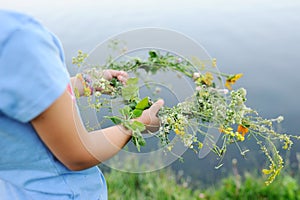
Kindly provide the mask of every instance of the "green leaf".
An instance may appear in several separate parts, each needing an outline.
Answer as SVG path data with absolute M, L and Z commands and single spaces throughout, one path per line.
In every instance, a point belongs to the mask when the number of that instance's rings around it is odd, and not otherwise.
M 126 87 L 122 88 L 122 96 L 124 100 L 129 100 L 137 96 L 138 94 L 138 87 L 134 85 L 129 85 Z
M 157 52 L 153 50 L 149 51 L 149 54 L 151 58 L 156 58 L 157 56 Z
M 133 131 L 132 141 L 135 145 L 138 151 L 140 151 L 140 146 L 144 146 L 146 143 L 146 142 L 141 133 L 139 130 L 134 130 L 136 131 Z
M 126 86 L 123 87 L 121 92 L 122 94 L 123 99 L 128 101 L 129 100 L 134 98 L 138 96 L 138 93 L 139 89 L 137 85 L 138 83 L 138 78 L 129 78 L 126 83 Z
M 132 114 L 134 115 L 131 117 L 135 118 L 140 117 L 142 115 L 143 111 L 144 110 L 137 109 L 133 110 Z
M 138 137 L 138 141 L 140 145 L 141 146 L 145 146 L 146 142 L 144 138 L 143 139 L 142 135 L 139 135 Z
M 123 120 L 119 117 L 115 116 L 107 116 L 105 117 L 109 119 L 115 124 L 120 124 L 122 121 Z
M 110 84 L 114 87 L 118 87 L 116 86 L 120 85 L 120 83 L 118 79 L 116 78 L 112 78 L 110 82 Z
M 146 97 L 144 98 L 140 101 L 137 103 L 136 108 L 136 109 L 143 110 L 144 110 L 150 107 L 149 101 L 149 97 Z
M 137 104 L 136 101 L 132 101 L 127 105 L 133 110 L 134 110 Z
M 125 127 L 131 130 L 132 130 L 132 141 L 136 147 L 139 152 L 140 150 L 140 146 L 144 146 L 146 143 L 146 142 L 141 133 L 141 132 L 145 130 L 145 125 L 143 123 L 136 121 L 130 123 L 130 121 L 124 121 L 123 124 Z
M 138 151 L 139 153 L 140 151 L 140 146 L 138 140 L 138 138 L 134 136 L 133 135 L 132 140 L 133 144 L 135 145 Z
M 137 85 L 138 83 L 138 78 L 129 78 L 126 83 L 127 86 L 132 85 Z
M 136 121 L 134 121 L 130 124 L 130 128 L 135 131 L 139 130 L 137 131 L 141 132 L 144 131 L 146 129 L 144 124 L 140 122 Z
M 119 108 L 119 112 L 122 113 L 120 114 L 126 118 L 130 115 L 130 107 L 128 106 L 126 106 L 120 109 Z

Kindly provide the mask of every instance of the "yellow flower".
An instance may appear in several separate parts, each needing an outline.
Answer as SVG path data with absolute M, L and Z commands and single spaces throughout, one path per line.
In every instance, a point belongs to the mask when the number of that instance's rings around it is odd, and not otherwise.
M 217 63 L 216 58 L 213 58 L 212 61 L 212 67 L 216 67 L 217 65 Z
M 287 150 L 289 147 L 290 146 L 288 142 L 285 142 L 283 147 L 281 147 L 285 150 Z
M 267 175 L 275 172 L 276 171 L 275 168 L 274 164 L 270 164 L 269 169 L 262 169 L 262 173 Z
M 84 90 L 84 96 L 91 96 L 92 93 L 90 88 L 86 87 L 82 90 Z
M 173 146 L 169 145 L 168 147 L 167 145 L 167 148 L 170 152 L 172 150 Z
M 180 130 L 176 128 L 175 130 L 174 128 L 174 130 L 177 135 L 181 135 L 182 130 L 181 132 Z
M 273 169 L 262 169 L 262 173 L 267 175 L 273 172 Z
M 228 77 L 225 83 L 225 86 L 230 90 L 232 90 L 231 84 L 232 85 L 239 79 L 244 75 L 241 73 L 238 74 L 236 74 L 232 76 Z
M 203 143 L 199 142 L 198 143 L 198 149 L 201 149 L 203 147 Z
M 235 135 L 232 128 L 230 127 L 224 129 L 223 127 L 220 127 L 219 131 L 222 133 L 222 132 L 227 135 L 234 136 L 235 136 Z
M 170 123 L 171 122 L 171 118 L 169 116 L 167 119 L 167 123 Z
M 212 83 L 213 77 L 212 73 L 208 72 L 206 72 L 205 75 L 202 80 L 207 86 L 210 86 Z
M 236 132 L 236 138 L 240 141 L 244 141 L 244 139 L 245 139 L 243 135 L 242 135 L 238 132 Z
M 180 130 L 177 128 L 175 128 L 174 131 L 177 135 L 184 135 L 186 133 L 184 131 Z

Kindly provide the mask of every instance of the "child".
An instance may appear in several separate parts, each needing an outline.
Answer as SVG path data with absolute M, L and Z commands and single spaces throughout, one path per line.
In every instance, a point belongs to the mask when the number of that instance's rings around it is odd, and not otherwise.
M 9 11 L 0 10 L 0 145 L 1 149 L 0 164 L 0 194 L 1 200 L 33 200 L 37 199 L 54 200 L 80 199 L 87 200 L 107 199 L 107 193 L 105 179 L 96 165 L 116 154 L 131 138 L 131 132 L 120 125 L 88 133 L 82 123 L 78 113 L 69 83 L 82 94 L 89 82 L 81 76 L 70 78 L 66 70 L 63 51 L 59 40 L 43 26 L 33 19 L 25 15 Z M 159 100 L 146 110 L 140 118 L 136 119 L 149 127 L 159 127 L 159 121 L 156 114 L 163 105 L 163 101 Z M 122 71 L 106 70 L 103 77 L 109 80 L 114 77 L 125 84 L 128 74 Z

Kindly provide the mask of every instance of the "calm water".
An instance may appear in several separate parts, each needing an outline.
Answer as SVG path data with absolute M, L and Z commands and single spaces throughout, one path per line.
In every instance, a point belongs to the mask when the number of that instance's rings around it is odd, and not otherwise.
M 217 58 L 219 70 L 233 73 L 244 72 L 244 78 L 237 84 L 244 86 L 248 91 L 248 105 L 256 109 L 265 117 L 276 117 L 283 114 L 285 120 L 281 128 L 286 132 L 299 134 L 300 107 L 298 104 L 300 96 L 300 74 L 300 2 L 296 0 L 282 1 L 251 0 L 247 1 L 221 1 L 213 0 L 209 1 L 193 0 L 182 1 L 170 0 L 161 1 L 151 0 L 140 1 L 136 0 L 121 1 L 95 1 L 89 0 L 81 1 L 77 0 L 69 1 L 54 0 L 50 1 L 29 0 L 25 1 L 12 0 L 8 1 L 0 0 L 0 8 L 8 8 L 25 12 L 34 16 L 41 21 L 61 39 L 65 49 L 67 63 L 70 65 L 71 59 L 76 53 L 78 49 L 88 52 L 97 44 L 112 35 L 135 28 L 146 27 L 158 27 L 174 29 L 195 39 L 205 47 L 212 57 Z M 173 167 L 193 177 L 193 181 L 202 180 L 213 185 L 221 176 L 222 172 L 231 172 L 231 165 L 227 164 L 221 170 L 215 170 L 216 161 L 213 155 L 198 161 L 193 153 L 185 153 L 185 163 L 181 164 L 176 162 Z M 241 173 L 247 170 L 254 170 L 258 163 L 263 163 L 260 154 L 254 148 L 247 160 L 243 160 L 237 153 L 237 149 L 233 147 L 224 162 L 230 163 L 232 158 L 237 158 L 239 162 L 239 169 Z M 291 154 L 291 167 L 295 168 L 297 164 L 295 160 L 295 153 L 300 151 L 300 142 L 296 142 Z

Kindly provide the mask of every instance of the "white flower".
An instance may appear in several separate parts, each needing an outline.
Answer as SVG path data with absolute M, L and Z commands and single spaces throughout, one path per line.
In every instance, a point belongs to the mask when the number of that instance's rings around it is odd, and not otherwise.
M 97 97 L 100 97 L 101 96 L 101 92 L 97 91 L 93 94 Z
M 190 147 L 192 145 L 194 136 L 189 134 L 185 134 L 182 139 L 183 142 L 186 147 Z
M 241 87 L 238 91 L 240 92 L 243 97 L 245 97 L 247 93 L 246 89 L 242 88 Z
M 181 63 L 182 62 L 182 58 L 178 58 L 177 61 L 177 63 Z
M 200 73 L 197 73 L 197 72 L 193 74 L 193 80 L 195 80 L 200 77 Z
M 284 117 L 282 116 L 280 116 L 275 120 L 279 123 L 281 123 L 284 119 Z
M 219 92 L 226 95 L 227 93 L 228 95 L 229 90 L 227 89 L 219 89 L 218 92 Z

